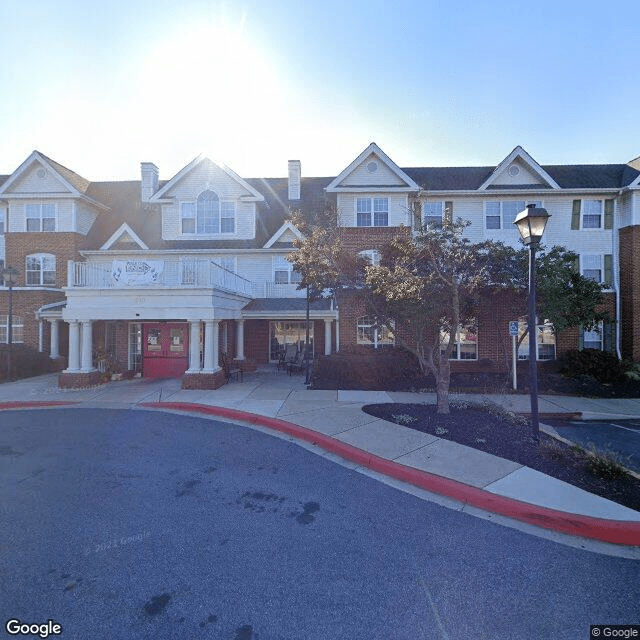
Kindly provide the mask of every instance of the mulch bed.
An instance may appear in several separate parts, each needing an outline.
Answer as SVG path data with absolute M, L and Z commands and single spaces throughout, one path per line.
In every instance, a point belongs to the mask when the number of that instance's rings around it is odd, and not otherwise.
M 591 456 L 541 433 L 538 443 L 534 439 L 529 422 L 520 416 L 504 413 L 499 408 L 489 410 L 472 406 L 452 407 L 449 415 L 437 414 L 435 404 L 405 404 L 389 403 L 363 406 L 363 411 L 376 417 L 468 446 L 526 466 L 590 492 L 636 510 L 640 511 L 640 480 L 628 474 L 624 473 L 617 477 L 603 477 L 604 472 L 595 473 L 590 467 Z

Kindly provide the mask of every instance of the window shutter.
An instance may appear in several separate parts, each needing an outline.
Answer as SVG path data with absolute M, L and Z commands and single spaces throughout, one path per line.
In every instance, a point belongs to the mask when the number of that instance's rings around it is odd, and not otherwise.
M 612 254 L 604 254 L 604 283 L 607 288 L 611 288 L 612 284 Z
M 606 199 L 605 202 L 604 229 L 612 229 L 613 227 L 614 199 Z
M 614 346 L 614 324 L 611 322 L 606 322 L 606 320 L 603 324 L 603 350 L 612 354 Z
M 451 201 L 445 201 L 445 205 L 444 220 L 445 222 L 450 223 L 453 221 L 453 202 Z
M 581 350 L 584 348 L 584 328 L 581 324 L 578 329 L 579 329 L 578 334 L 578 349 Z
M 580 273 L 580 259 L 577 255 L 574 261 L 573 267 L 576 273 Z
M 581 200 L 574 200 L 573 203 L 571 225 L 571 230 L 579 230 L 580 228 Z

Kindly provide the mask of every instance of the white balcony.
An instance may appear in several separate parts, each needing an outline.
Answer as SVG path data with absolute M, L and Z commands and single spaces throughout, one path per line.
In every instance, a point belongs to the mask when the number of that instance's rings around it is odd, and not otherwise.
M 297 284 L 282 284 L 271 282 L 263 282 L 261 283 L 254 283 L 252 291 L 254 298 L 306 298 L 306 289 L 297 290 Z
M 165 288 L 194 289 L 211 288 L 244 296 L 248 298 L 253 297 L 253 283 L 233 272 L 226 269 L 209 259 L 198 258 L 186 260 L 115 260 L 111 262 L 68 262 L 68 287 L 90 289 L 154 289 Z

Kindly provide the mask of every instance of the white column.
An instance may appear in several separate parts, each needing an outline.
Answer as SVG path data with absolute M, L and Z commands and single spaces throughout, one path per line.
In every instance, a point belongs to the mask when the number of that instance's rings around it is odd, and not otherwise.
M 50 358 L 54 359 L 59 357 L 59 320 L 55 319 L 50 321 Z
M 338 352 L 340 351 L 340 341 L 339 324 L 339 320 L 336 320 L 336 329 L 335 327 L 336 335 L 336 340 L 335 351 Z
M 332 350 L 331 337 L 331 325 L 332 321 L 327 319 L 324 320 L 325 328 L 325 349 L 324 353 L 326 356 L 331 355 Z
M 81 352 L 81 371 L 84 372 L 94 371 L 92 357 L 92 321 L 86 320 L 81 323 L 82 327 Z
M 244 320 L 240 319 L 236 321 L 236 359 L 240 360 L 244 360 Z
M 197 373 L 201 372 L 200 361 L 200 327 L 201 321 L 190 321 L 189 358 L 189 364 L 188 373 Z
M 44 321 L 40 319 L 38 325 L 39 348 L 39 352 L 43 352 L 44 350 Z
M 210 373 L 218 370 L 218 355 L 219 333 L 219 322 L 216 320 L 207 320 L 205 324 L 204 364 L 204 372 Z
M 69 321 L 69 355 L 67 372 L 77 372 L 80 368 L 80 329 L 78 320 Z

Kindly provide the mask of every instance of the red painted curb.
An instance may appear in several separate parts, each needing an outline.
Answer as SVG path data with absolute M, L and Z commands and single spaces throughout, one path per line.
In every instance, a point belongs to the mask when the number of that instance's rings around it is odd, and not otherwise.
M 0 410 L 5 409 L 28 408 L 39 408 L 51 406 L 66 406 L 79 404 L 78 402 L 72 401 L 9 401 L 7 402 L 0 402 Z
M 295 437 L 318 446 L 341 457 L 393 478 L 409 483 L 431 492 L 446 496 L 472 506 L 537 526 L 563 533 L 623 545 L 640 546 L 640 522 L 607 520 L 583 515 L 571 514 L 497 495 L 457 481 L 413 468 L 378 456 L 323 434 L 276 418 L 272 418 L 228 408 L 180 402 L 145 402 L 137 406 L 209 414 L 261 425 Z

